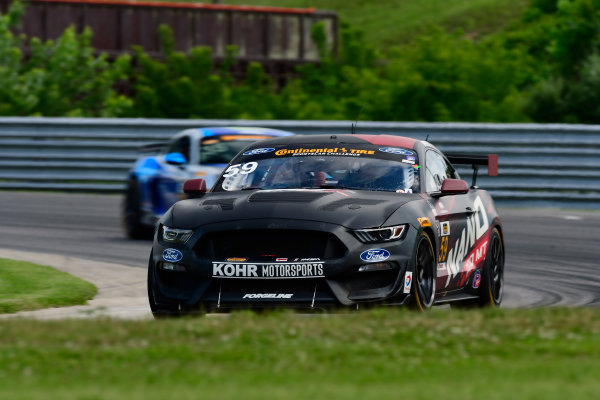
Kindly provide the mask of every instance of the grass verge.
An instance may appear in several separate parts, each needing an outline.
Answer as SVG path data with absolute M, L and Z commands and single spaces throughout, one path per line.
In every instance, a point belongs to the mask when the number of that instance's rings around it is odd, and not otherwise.
M 90 283 L 69 274 L 47 266 L 43 266 L 27 262 L 17 261 L 0 258 L 0 313 L 14 313 L 19 311 L 40 309 L 50 307 L 59 307 L 83 304 L 97 293 L 96 287 Z
M 231 316 L 151 321 L 80 320 L 57 321 L 13 320 L 0 322 L 0 399 L 146 399 L 150 398 L 189 399 L 205 398 L 212 399 L 369 399 L 394 398 L 423 399 L 592 399 L 600 394 L 600 309 L 552 309 L 533 310 L 435 311 L 418 315 L 405 310 L 381 309 L 353 314 L 308 316 L 283 313 L 262 314 L 240 313 Z

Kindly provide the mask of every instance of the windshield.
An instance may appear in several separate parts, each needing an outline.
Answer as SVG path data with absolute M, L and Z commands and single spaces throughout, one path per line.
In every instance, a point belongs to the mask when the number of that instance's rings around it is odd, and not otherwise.
M 374 145 L 353 145 L 352 148 L 316 149 L 307 149 L 300 146 L 288 146 L 277 148 L 261 148 L 249 150 L 235 159 L 226 170 L 215 187 L 214 191 L 232 191 L 252 189 L 290 189 L 313 188 L 337 188 L 361 190 L 384 191 L 403 193 L 413 193 L 419 191 L 418 166 L 417 154 L 412 150 L 397 148 L 380 148 Z
M 228 135 L 214 136 L 203 138 L 200 143 L 198 160 L 200 164 L 227 164 L 243 149 L 251 143 L 259 140 L 271 138 L 273 136 L 263 135 L 241 135 Z

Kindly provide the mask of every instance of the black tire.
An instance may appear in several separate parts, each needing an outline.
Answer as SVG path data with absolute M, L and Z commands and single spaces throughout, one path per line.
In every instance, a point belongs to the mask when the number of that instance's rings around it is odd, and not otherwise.
M 482 272 L 481 281 L 479 288 L 479 298 L 462 301 L 452 304 L 452 308 L 495 308 L 499 307 L 502 301 L 503 294 L 504 272 L 504 248 L 502 238 L 497 228 L 494 228 L 490 236 L 489 249 Z
M 147 280 L 147 288 L 149 304 L 152 313 L 155 319 L 174 317 L 181 315 L 178 309 L 177 305 L 166 305 L 161 303 L 160 293 L 155 282 L 155 268 L 151 253 L 148 267 Z
M 415 263 L 411 288 L 411 296 L 410 307 L 418 311 L 426 311 L 433 305 L 435 296 L 437 267 L 434 248 L 430 238 L 424 231 L 418 236 L 415 252 Z
M 132 239 L 147 239 L 152 237 L 153 233 L 153 227 L 143 224 L 141 220 L 142 216 L 139 192 L 139 185 L 136 179 L 132 178 L 129 181 L 123 202 L 122 213 L 122 222 L 123 228 L 127 236 Z

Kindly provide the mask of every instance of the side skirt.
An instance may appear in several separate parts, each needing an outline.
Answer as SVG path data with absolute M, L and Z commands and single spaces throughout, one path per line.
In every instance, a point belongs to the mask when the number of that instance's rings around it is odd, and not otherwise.
M 466 300 L 479 298 L 479 296 L 463 293 L 458 293 L 456 294 L 450 295 L 434 300 L 434 304 L 438 305 L 439 304 L 443 304 L 451 302 Z

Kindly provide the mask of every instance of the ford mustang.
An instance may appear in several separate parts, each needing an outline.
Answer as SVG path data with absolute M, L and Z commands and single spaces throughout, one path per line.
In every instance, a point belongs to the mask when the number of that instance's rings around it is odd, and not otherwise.
M 183 188 L 189 198 L 176 203 L 159 219 L 148 266 L 148 291 L 150 307 L 155 316 L 227 311 L 243 308 L 257 309 L 286 308 L 313 310 L 357 309 L 372 306 L 409 306 L 421 311 L 443 302 L 462 307 L 499 307 L 503 293 L 504 251 L 502 225 L 490 193 L 475 186 L 479 166 L 487 167 L 489 175 L 497 175 L 498 155 L 445 155 L 429 142 L 400 136 L 399 135 L 301 135 L 264 140 L 248 146 L 230 162 L 209 192 L 203 178 L 187 180 Z M 460 178 L 452 163 L 473 165 L 474 170 L 471 186 Z
M 208 127 L 187 129 L 177 134 L 166 144 L 160 143 L 143 146 L 146 151 L 158 150 L 159 154 L 141 156 L 128 174 L 128 181 L 122 211 L 122 221 L 125 232 L 130 238 L 140 238 L 151 237 L 157 221 L 172 204 L 185 197 L 182 188 L 185 180 L 196 177 L 201 177 L 210 185 L 214 184 L 226 165 L 239 151 L 250 143 L 261 139 L 293 135 L 293 133 L 274 129 L 250 127 Z

